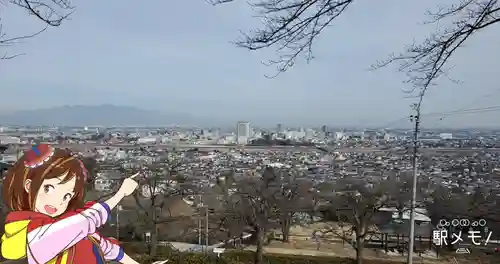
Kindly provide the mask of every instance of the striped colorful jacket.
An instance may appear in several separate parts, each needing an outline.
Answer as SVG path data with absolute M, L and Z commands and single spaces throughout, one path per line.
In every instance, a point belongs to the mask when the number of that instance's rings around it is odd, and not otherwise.
M 68 212 L 56 219 L 40 213 L 29 211 L 13 211 L 6 216 L 5 233 L 2 237 L 1 253 L 4 258 L 14 260 L 27 259 L 29 264 L 102 264 L 108 261 L 119 261 L 124 257 L 124 252 L 115 240 L 102 237 L 95 231 L 106 222 L 111 213 L 108 205 L 104 203 L 96 203 L 90 202 L 83 209 L 73 212 Z

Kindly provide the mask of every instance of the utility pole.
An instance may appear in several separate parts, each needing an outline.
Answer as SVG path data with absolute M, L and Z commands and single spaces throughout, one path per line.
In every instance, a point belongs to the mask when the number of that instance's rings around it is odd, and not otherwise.
M 202 224 L 201 216 L 198 216 L 198 244 L 201 245 L 202 245 L 202 237 L 201 232 L 202 226 L 201 222 Z
M 202 251 L 208 252 L 209 240 L 209 221 L 208 206 L 204 205 L 202 199 L 202 195 L 198 195 L 200 203 L 197 206 L 199 211 L 198 224 L 198 242 L 202 247 Z M 203 246 L 202 241 L 202 220 L 203 222 L 202 214 L 202 210 L 205 209 L 205 243 Z
M 199 214 L 198 219 L 198 244 L 201 245 L 202 245 L 202 220 L 200 212 L 202 203 L 202 196 L 200 195 L 198 195 L 198 199 L 199 201 L 198 206 L 197 204 Z
M 205 232 L 206 252 L 208 252 L 209 240 L 209 223 L 208 210 L 208 206 L 205 206 L 206 218 L 206 223 L 205 228 L 206 228 Z
M 415 219 L 416 211 L 415 213 L 416 205 L 417 184 L 418 170 L 418 156 L 420 124 L 420 102 L 416 107 L 416 115 L 410 116 L 410 120 L 415 122 L 413 140 L 413 150 L 412 165 L 413 169 L 412 186 L 412 196 L 410 210 L 411 210 L 410 221 L 409 243 L 408 248 L 408 255 L 407 264 L 413 264 L 413 251 L 415 239 Z

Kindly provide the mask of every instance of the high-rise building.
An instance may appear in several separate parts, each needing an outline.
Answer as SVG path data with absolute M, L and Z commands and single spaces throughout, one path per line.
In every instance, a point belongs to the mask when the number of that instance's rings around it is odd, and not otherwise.
M 277 131 L 275 131 L 279 133 L 283 132 L 284 129 L 283 124 L 277 124 Z
M 251 135 L 250 134 L 251 132 L 250 123 L 248 122 L 241 121 L 237 123 L 236 128 L 236 132 L 237 144 L 247 144 L 249 139 Z

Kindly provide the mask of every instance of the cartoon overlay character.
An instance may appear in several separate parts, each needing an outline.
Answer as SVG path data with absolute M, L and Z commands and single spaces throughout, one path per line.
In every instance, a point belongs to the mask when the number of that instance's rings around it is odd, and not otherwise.
M 81 161 L 67 150 L 59 149 L 46 144 L 40 144 L 27 151 L 8 172 L 4 180 L 3 196 L 5 205 L 12 210 L 6 217 L 5 233 L 2 237 L 1 253 L 4 258 L 12 260 L 27 259 L 29 264 L 101 264 L 111 261 L 116 261 L 126 264 L 133 264 L 138 263 L 123 252 L 117 241 L 103 237 L 97 233 L 96 229 L 104 225 L 110 215 L 113 208 L 125 197 L 133 193 L 138 185 L 134 179 L 138 174 L 125 179 L 117 192 L 110 198 L 104 202 L 97 203 L 89 202 L 82 207 L 87 172 Z

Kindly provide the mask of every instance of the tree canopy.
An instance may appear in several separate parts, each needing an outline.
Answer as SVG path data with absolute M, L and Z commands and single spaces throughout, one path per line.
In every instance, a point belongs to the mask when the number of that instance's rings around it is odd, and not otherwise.
M 401 52 L 390 55 L 388 59 L 374 64 L 373 70 L 396 62 L 399 71 L 407 76 L 406 81 L 410 86 L 412 91 L 417 91 L 422 95 L 440 76 L 446 76 L 451 67 L 447 64 L 450 59 L 464 43 L 475 34 L 484 29 L 500 22 L 500 3 L 496 0 L 460 0 L 453 4 L 438 7 L 431 11 L 427 11 L 428 20 L 425 24 L 436 24 L 436 31 L 430 33 L 426 39 L 419 43 L 414 43 L 410 45 Z M 295 62 L 303 56 L 308 61 L 313 58 L 313 47 L 318 37 L 327 32 L 327 27 L 334 26 L 336 21 L 349 8 L 353 8 L 354 0 L 256 0 L 248 2 L 261 19 L 262 23 L 260 27 L 248 33 L 244 33 L 243 38 L 236 42 L 236 45 L 252 50 L 257 50 L 271 48 L 276 50 L 276 58 L 269 60 L 268 64 L 276 66 L 277 74 L 287 71 Z M 239 0 L 211 0 L 211 4 L 220 4 L 238 1 Z

